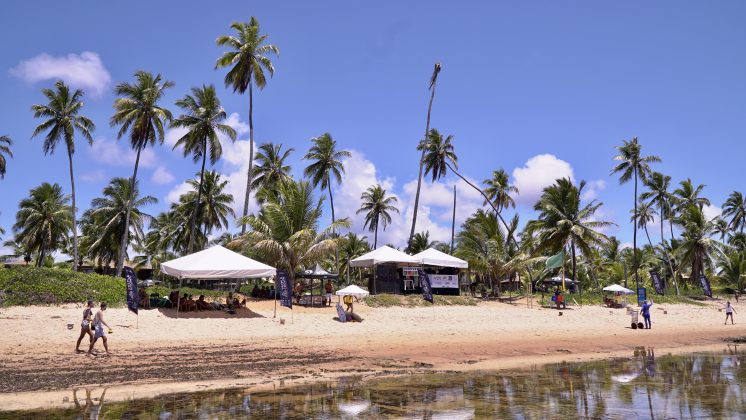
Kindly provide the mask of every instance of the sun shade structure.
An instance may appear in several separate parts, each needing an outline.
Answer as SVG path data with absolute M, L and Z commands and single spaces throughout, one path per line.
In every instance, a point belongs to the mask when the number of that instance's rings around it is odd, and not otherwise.
M 350 261 L 350 267 L 371 267 L 378 264 L 392 263 L 413 264 L 413 265 L 420 264 L 420 259 L 387 246 L 382 246 Z
M 414 257 L 420 260 L 423 265 L 441 267 L 464 268 L 468 268 L 468 263 L 465 261 L 432 248 L 426 250 L 414 255 Z
M 603 288 L 603 291 L 610 292 L 616 292 L 626 294 L 634 294 L 635 292 L 622 286 L 617 284 L 614 284 Z
M 322 268 L 317 263 L 314 269 L 305 270 L 296 274 L 296 278 L 319 279 L 337 279 L 340 275 L 330 273 Z
M 351 285 L 339 290 L 335 292 L 337 296 L 344 296 L 348 295 L 360 298 L 368 296 L 369 292 L 355 285 Z
M 276 269 L 218 245 L 199 252 L 166 262 L 161 264 L 161 272 L 180 279 L 229 279 L 250 278 L 271 277 L 276 275 Z

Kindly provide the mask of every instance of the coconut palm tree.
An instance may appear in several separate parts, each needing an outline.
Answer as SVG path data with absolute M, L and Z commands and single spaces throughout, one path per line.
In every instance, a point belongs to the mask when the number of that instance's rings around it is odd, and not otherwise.
M 494 290 L 494 283 L 506 273 L 507 255 L 506 248 L 506 236 L 502 231 L 495 213 L 487 212 L 479 208 L 475 213 L 465 220 L 457 237 L 457 244 L 454 255 L 465 260 L 469 263 L 469 270 L 477 274 L 479 283 L 489 283 L 490 289 Z
M 680 182 L 680 187 L 674 190 L 673 194 L 676 198 L 677 208 L 677 212 L 681 212 L 689 207 L 689 206 L 694 205 L 701 209 L 706 205 L 711 205 L 709 199 L 700 196 L 705 186 L 703 183 L 695 187 L 690 179 Z
M 70 197 L 63 194 L 62 188 L 57 184 L 44 183 L 30 191 L 29 197 L 23 199 L 19 204 L 19 209 L 16 215 L 16 222 L 13 227 L 16 241 L 30 251 L 38 253 L 37 267 L 41 267 L 47 255 L 62 246 L 68 237 L 73 226 L 71 214 Z
M 366 236 L 358 236 L 350 231 L 347 235 L 340 238 L 339 250 L 340 260 L 340 270 L 346 273 L 347 284 L 351 284 L 351 272 L 350 261 L 370 251 L 370 244 L 369 244 Z M 362 276 L 360 274 L 360 269 L 355 270 L 357 273 L 356 279 L 360 280 Z
M 619 153 L 613 159 L 621 162 L 612 169 L 611 174 L 620 174 L 619 183 L 622 184 L 634 179 L 634 207 L 633 214 L 634 220 L 637 220 L 638 192 L 638 179 L 645 182 L 651 174 L 650 163 L 660 162 L 662 160 L 657 156 L 641 156 L 641 145 L 635 136 L 631 141 L 623 140 L 623 145 L 616 147 Z M 633 256 L 637 256 L 637 225 L 633 222 Z M 633 259 L 633 269 L 635 273 L 636 287 L 639 287 L 640 281 L 636 259 Z
M 647 238 L 650 246 L 653 247 L 652 241 L 651 241 L 647 227 L 649 223 L 653 223 L 655 221 L 655 217 L 657 213 L 650 203 L 642 201 L 638 204 L 637 215 L 637 228 L 644 229 Z M 632 213 L 630 220 L 633 223 L 635 223 L 635 216 L 633 211 L 629 211 Z
M 728 238 L 728 245 L 734 248 L 740 252 L 746 252 L 746 233 L 737 232 L 733 234 Z
M 153 196 L 140 196 L 136 183 L 133 191 L 131 179 L 119 177 L 112 179 L 104 189 L 102 197 L 94 198 L 91 202 L 91 208 L 84 213 L 81 222 L 81 228 L 83 235 L 81 239 L 81 248 L 88 257 L 108 267 L 110 263 L 117 258 L 121 244 L 121 238 L 125 231 L 139 244 L 144 238 L 144 227 L 146 223 L 151 221 L 152 217 L 143 211 L 142 207 L 155 204 L 159 201 Z M 129 225 L 125 225 L 127 209 L 130 209 Z
M 420 232 L 415 235 L 410 246 L 409 253 L 414 254 L 424 251 L 430 248 L 434 248 L 440 243 L 437 241 L 430 241 L 430 235 L 428 230 L 424 232 Z
M 274 144 L 270 142 L 261 144 L 255 158 L 257 162 L 255 177 L 252 183 L 252 190 L 256 191 L 257 200 L 261 202 L 266 201 L 266 194 L 277 194 L 278 185 L 292 179 L 291 173 L 291 166 L 285 163 L 289 156 L 295 149 L 291 148 L 282 152 L 282 144 Z
M 46 132 L 43 145 L 45 155 L 54 153 L 56 146 L 64 140 L 68 157 L 72 199 L 72 205 L 70 209 L 72 214 L 73 254 L 73 270 L 77 270 L 78 254 L 78 243 L 76 215 L 76 198 L 73 165 L 73 156 L 75 149 L 74 134 L 78 131 L 91 145 L 93 141 L 91 133 L 95 128 L 95 124 L 88 118 L 79 114 L 84 104 L 82 98 L 84 94 L 81 90 L 70 91 L 69 87 L 62 81 L 57 81 L 54 89 L 43 89 L 42 92 L 49 102 L 45 105 L 37 104 L 31 106 L 35 118 L 42 118 L 43 122 L 35 128 L 31 137 L 35 137 L 41 133 Z
M 663 233 L 664 221 L 668 218 L 671 231 L 671 236 L 673 239 L 673 212 L 675 199 L 669 191 L 671 179 L 671 177 L 658 172 L 652 172 L 648 178 L 644 181 L 644 185 L 649 189 L 640 194 L 640 200 L 647 201 L 656 206 L 661 217 L 660 229 L 661 239 L 661 243 L 664 239 Z
M 598 230 L 614 224 L 610 222 L 595 220 L 595 213 L 603 204 L 594 200 L 583 206 L 581 202 L 581 196 L 586 183 L 582 180 L 577 188 L 568 177 L 555 180 L 555 184 L 545 188 L 539 200 L 533 208 L 539 213 L 537 220 L 528 221 L 527 229 L 538 234 L 536 251 L 554 253 L 569 247 L 571 252 L 573 281 L 577 280 L 576 275 L 576 247 L 585 255 L 590 255 L 592 248 L 603 244 L 609 239 Z
M 186 182 L 193 189 L 180 196 L 178 207 L 178 211 L 189 216 L 190 220 L 197 221 L 190 224 L 190 237 L 207 236 L 215 229 L 227 229 L 229 225 L 228 217 L 235 217 L 235 213 L 232 208 L 233 196 L 225 191 L 229 180 L 223 180 L 217 171 L 208 171 L 200 175 L 200 179 L 191 179 Z M 194 239 L 190 239 L 191 244 Z
M 133 174 L 130 183 L 137 185 L 137 173 L 142 150 L 149 145 L 154 146 L 157 142 L 162 144 L 164 136 L 164 125 L 172 120 L 172 113 L 167 109 L 160 106 L 159 102 L 165 94 L 165 90 L 174 86 L 173 82 L 163 80 L 160 74 L 155 75 L 141 70 L 134 73 L 135 81 L 134 85 L 126 82 L 118 84 L 115 88 L 115 93 L 119 96 L 114 103 L 115 111 L 109 122 L 111 126 L 119 125 L 118 139 L 121 139 L 129 131 L 131 147 L 136 150 L 136 157 Z M 123 235 L 116 264 L 116 276 L 121 276 L 125 254 L 129 241 L 129 232 L 125 231 Z M 130 210 L 128 210 L 125 219 L 125 226 L 129 225 Z M 130 198 L 129 203 L 134 203 Z
M 287 271 L 291 279 L 295 280 L 295 274 L 298 270 L 320 262 L 337 248 L 338 240 L 330 234 L 335 227 L 349 227 L 349 221 L 345 219 L 338 220 L 327 228 L 320 230 L 318 225 L 322 212 L 323 198 L 315 200 L 313 196 L 313 188 L 309 182 L 303 181 L 298 182 L 290 181 L 280 186 L 280 194 L 276 198 L 270 196 L 258 216 L 251 215 L 237 222 L 247 224 L 251 229 L 231 244 L 247 252 L 251 251 L 272 265 Z
M 728 222 L 721 217 L 715 217 L 712 221 L 714 226 L 713 231 L 714 234 L 719 236 L 721 242 L 725 242 L 725 237 L 729 234 L 731 230 Z
M 746 227 L 746 199 L 739 191 L 733 191 L 723 205 L 722 209 L 723 209 L 722 213 L 723 217 L 729 217 L 730 219 L 729 225 L 734 231 L 739 229 L 742 234 L 745 225 Z
M 187 95 L 175 104 L 185 112 L 172 121 L 172 127 L 184 128 L 188 130 L 175 144 L 172 148 L 183 147 L 184 156 L 191 155 L 195 163 L 201 160 L 200 179 L 196 188 L 197 192 L 196 198 L 197 208 L 192 214 L 190 230 L 193 234 L 196 230 L 197 216 L 200 212 L 199 206 L 201 202 L 202 184 L 204 179 L 206 159 L 209 152 L 211 165 L 215 164 L 220 158 L 222 154 L 222 149 L 219 137 L 220 132 L 235 142 L 236 130 L 223 123 L 227 116 L 217 96 L 214 86 L 202 86 L 202 88 L 192 88 L 192 95 Z M 188 252 L 194 252 L 194 235 L 192 234 L 189 239 Z
M 483 182 L 486 186 L 485 193 L 497 208 L 499 213 L 503 209 L 509 207 L 515 207 L 515 202 L 511 195 L 519 193 L 518 189 L 509 183 L 509 176 L 502 168 L 493 172 L 492 178 Z M 488 200 L 485 200 L 484 205 L 488 204 Z
M 706 218 L 701 208 L 695 204 L 691 204 L 684 209 L 679 217 L 678 223 L 683 227 L 682 239 L 676 253 L 680 256 L 682 266 L 688 263 L 691 267 L 690 281 L 695 282 L 700 276 L 704 274 L 706 269 L 712 269 L 715 265 L 715 261 L 719 258 L 723 256 L 723 245 L 712 237 L 714 230 L 714 223 Z
M 356 212 L 356 214 L 365 213 L 365 217 L 364 228 L 368 228 L 370 232 L 374 232 L 374 244 L 373 248 L 377 250 L 377 236 L 379 224 L 383 226 L 383 231 L 392 222 L 391 213 L 395 213 L 399 214 L 399 210 L 395 205 L 398 201 L 398 197 L 386 195 L 386 190 L 379 185 L 375 185 L 368 188 L 361 196 L 362 203 L 360 208 Z
M 743 252 L 730 252 L 722 257 L 718 262 L 719 272 L 718 270 L 718 275 L 721 280 L 732 285 L 740 292 L 744 290 L 746 278 L 746 254 Z
M 13 143 L 12 139 L 6 135 L 0 135 L 0 179 L 3 179 L 6 172 L 6 161 L 7 157 L 13 157 L 12 151 L 10 147 Z
M 249 128 L 250 146 L 249 165 L 243 213 L 243 219 L 248 215 L 249 201 L 253 176 L 254 127 L 253 122 L 253 85 L 262 90 L 266 85 L 265 70 L 271 77 L 274 73 L 274 67 L 269 55 L 279 56 L 279 50 L 276 46 L 266 43 L 268 35 L 260 33 L 258 18 L 252 16 L 249 22 L 233 22 L 230 27 L 236 31 L 236 35 L 226 35 L 218 37 L 216 41 L 218 46 L 224 46 L 230 48 L 217 60 L 215 68 L 231 67 L 224 78 L 225 85 L 232 87 L 234 92 L 244 94 L 248 88 L 249 94 Z M 246 230 L 246 225 L 242 225 L 242 235 Z
M 426 148 L 420 143 L 416 149 L 421 150 L 421 156 L 419 164 L 419 168 L 418 181 L 415 199 L 412 225 L 407 245 L 409 246 L 415 233 L 416 221 L 417 220 L 418 208 L 423 173 L 425 154 Z M 427 113 L 426 128 L 423 142 L 427 142 L 430 131 L 430 123 L 431 111 L 435 93 L 438 75 L 441 70 L 441 64 L 435 62 L 433 72 L 430 79 L 429 88 L 431 92 Z

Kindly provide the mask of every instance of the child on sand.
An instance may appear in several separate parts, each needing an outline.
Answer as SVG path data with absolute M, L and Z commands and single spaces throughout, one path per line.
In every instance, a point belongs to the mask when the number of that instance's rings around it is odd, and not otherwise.
M 76 344 L 76 352 L 81 353 L 85 351 L 79 349 L 80 344 L 85 335 L 89 335 L 89 343 L 93 341 L 94 335 L 91 326 L 91 320 L 93 313 L 92 309 L 93 307 L 93 301 L 88 299 L 86 308 L 83 313 L 83 318 L 81 324 L 81 329 L 79 337 Z
M 726 314 L 725 323 L 723 324 L 727 325 L 727 321 L 730 316 L 730 318 L 733 326 L 734 322 L 733 317 L 733 312 L 734 314 L 735 310 L 729 301 L 726 302 L 725 309 Z
M 98 338 L 102 338 L 103 344 L 107 355 L 111 354 L 108 349 L 107 337 L 106 336 L 107 334 L 103 327 L 106 326 L 110 334 L 112 332 L 111 327 L 105 322 L 104 317 L 104 312 L 107 307 L 106 303 L 102 302 L 100 306 L 100 310 L 96 314 L 94 318 L 93 324 L 95 333 L 93 339 L 90 344 L 88 355 L 93 355 L 93 348 Z

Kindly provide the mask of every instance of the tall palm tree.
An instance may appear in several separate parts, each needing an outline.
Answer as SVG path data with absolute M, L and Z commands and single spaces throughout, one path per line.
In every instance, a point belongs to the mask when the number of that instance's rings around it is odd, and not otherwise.
M 184 156 L 191 155 L 195 163 L 201 160 L 200 179 L 197 188 L 197 194 L 196 198 L 197 208 L 192 214 L 191 221 L 191 233 L 187 252 L 194 252 L 194 233 L 196 229 L 197 215 L 200 211 L 198 206 L 201 202 L 202 184 L 204 179 L 206 159 L 209 152 L 211 165 L 215 164 L 220 158 L 222 154 L 222 149 L 218 135 L 222 133 L 228 136 L 234 142 L 237 134 L 234 129 L 223 123 L 227 117 L 213 86 L 202 86 L 202 88 L 192 88 L 192 95 L 187 95 L 175 104 L 185 112 L 172 121 L 172 126 L 189 130 L 174 144 L 173 148 L 183 147 Z
M 669 191 L 671 179 L 671 177 L 658 172 L 652 172 L 644 183 L 648 190 L 640 193 L 640 200 L 647 201 L 656 206 L 661 217 L 660 225 L 661 243 L 664 239 L 663 233 L 664 221 L 668 218 L 671 231 L 671 236 L 673 239 L 673 211 L 675 199 Z
M 313 145 L 303 158 L 312 162 L 304 169 L 304 175 L 310 178 L 315 188 L 319 185 L 322 190 L 326 188 L 329 192 L 332 221 L 333 225 L 335 221 L 334 203 L 331 186 L 332 177 L 337 184 L 340 184 L 345 170 L 342 161 L 343 158 L 352 156 L 349 151 L 341 150 L 336 150 L 336 142 L 329 133 L 325 133 L 320 136 L 312 139 Z M 335 252 L 335 265 L 338 273 L 339 271 L 338 254 Z
M 62 246 L 67 238 L 73 226 L 71 214 L 70 197 L 63 194 L 62 188 L 57 184 L 44 183 L 31 190 L 28 197 L 21 200 L 13 228 L 17 242 L 32 252 L 38 252 L 37 266 L 41 267 L 48 254 Z
M 121 125 L 117 135 L 119 140 L 129 131 L 131 147 L 136 150 L 136 158 L 131 183 L 136 186 L 140 156 L 143 149 L 149 145 L 154 146 L 157 142 L 162 144 L 164 136 L 164 125 L 172 120 L 172 113 L 167 109 L 160 106 L 159 102 L 165 94 L 165 90 L 174 86 L 174 82 L 162 80 L 161 74 L 154 75 L 141 70 L 134 73 L 135 81 L 134 85 L 126 82 L 118 84 L 115 88 L 115 93 L 119 96 L 114 103 L 115 112 L 110 120 L 110 126 Z M 125 254 L 129 242 L 128 231 L 124 230 L 116 264 L 116 276 L 121 276 Z M 127 210 L 124 226 L 129 226 L 129 221 L 131 209 Z M 134 200 L 127 200 L 131 204 Z
M 746 223 L 746 199 L 739 191 L 733 191 L 723 205 L 722 209 L 723 209 L 722 213 L 723 217 L 730 217 L 729 225 L 734 231 L 739 229 L 742 234 Z
M 261 202 L 266 201 L 266 194 L 277 194 L 279 184 L 286 182 L 292 179 L 291 173 L 291 166 L 284 163 L 295 149 L 292 148 L 282 151 L 282 144 L 275 144 L 270 142 L 261 144 L 255 158 L 257 162 L 255 177 L 252 183 L 252 190 L 257 191 L 256 196 L 257 200 Z
M 584 206 L 581 203 L 581 196 L 586 183 L 582 180 L 577 188 L 568 177 L 555 180 L 555 184 L 545 188 L 539 200 L 534 207 L 539 214 L 537 220 L 533 220 L 528 223 L 527 229 L 538 234 L 536 252 L 542 252 L 546 251 L 554 253 L 565 249 L 569 246 L 571 252 L 573 280 L 577 280 L 576 275 L 576 246 L 585 255 L 590 255 L 592 247 L 603 245 L 609 239 L 597 230 L 614 224 L 606 221 L 594 220 L 595 213 L 603 204 L 594 200 Z
M 82 98 L 84 94 L 81 90 L 70 91 L 69 87 L 63 81 L 57 81 L 54 89 L 43 89 L 42 93 L 49 100 L 46 105 L 36 104 L 31 107 L 35 118 L 45 119 L 35 129 L 31 137 L 35 137 L 41 133 L 46 132 L 43 147 L 45 155 L 54 153 L 55 148 L 63 140 L 67 150 L 72 198 L 72 204 L 70 208 L 72 216 L 73 252 L 73 271 L 77 270 L 78 262 L 78 243 L 76 213 L 76 198 L 73 167 L 73 155 L 75 151 L 74 135 L 76 131 L 89 141 L 91 145 L 93 141 L 91 133 L 95 128 L 95 124 L 87 117 L 80 115 L 80 111 L 84 105 Z
M 682 264 L 689 263 L 691 267 L 690 282 L 696 282 L 700 275 L 704 274 L 706 269 L 710 269 L 714 267 L 716 259 L 723 256 L 723 245 L 719 242 L 711 237 L 714 231 L 714 223 L 706 218 L 701 208 L 695 204 L 691 204 L 684 209 L 679 219 L 679 224 L 683 227 L 682 240 L 677 252 L 680 256 Z
M 190 245 L 194 242 L 193 238 L 199 235 L 209 235 L 215 229 L 225 229 L 229 228 L 228 216 L 235 217 L 235 213 L 232 208 L 233 196 L 225 191 L 229 180 L 223 180 L 217 171 L 208 171 L 200 175 L 200 179 L 191 179 L 186 182 L 193 188 L 180 197 L 178 207 L 181 212 L 197 223 L 190 223 Z
M 651 241 L 647 227 L 649 223 L 653 223 L 655 220 L 656 212 L 650 203 L 642 201 L 638 204 L 637 215 L 637 222 L 636 220 L 637 227 L 644 230 L 650 246 L 653 247 L 652 241 Z M 633 213 L 630 219 L 631 223 L 635 223 L 635 216 Z
M 361 196 L 362 203 L 356 214 L 365 213 L 365 218 L 364 227 L 369 229 L 369 231 L 374 232 L 374 244 L 373 248 L 377 250 L 377 235 L 379 225 L 382 225 L 384 230 L 392 222 L 391 213 L 395 213 L 399 214 L 399 210 L 395 205 L 398 201 L 397 197 L 393 196 L 387 196 L 386 191 L 379 185 L 375 185 L 368 188 Z
M 6 157 L 13 157 L 12 151 L 10 147 L 13 143 L 12 139 L 6 135 L 0 135 L 0 179 L 3 179 L 6 172 Z
M 515 207 L 515 202 L 511 195 L 519 192 L 516 186 L 510 184 L 508 175 L 502 168 L 493 172 L 492 178 L 483 182 L 486 186 L 485 193 L 497 208 L 499 213 L 503 209 L 509 207 Z M 485 200 L 484 205 L 488 204 L 488 200 Z
M 409 246 L 415 233 L 416 221 L 417 220 L 418 208 L 423 172 L 426 147 L 425 149 L 420 142 L 417 149 L 421 151 L 421 156 L 419 164 L 419 168 L 418 181 L 415 199 L 413 217 L 411 229 L 407 245 Z M 435 63 L 434 65 L 433 72 L 430 79 L 429 88 L 431 92 L 427 113 L 426 128 L 423 142 L 427 142 L 430 131 L 430 121 L 432 106 L 434 98 L 438 76 L 441 70 L 441 63 Z
M 680 213 L 686 210 L 689 206 L 694 205 L 701 209 L 706 205 L 711 205 L 709 199 L 700 196 L 705 186 L 704 184 L 700 184 L 695 187 L 690 179 L 680 182 L 680 187 L 674 190 L 673 195 L 676 197 L 677 209 Z
M 651 173 L 650 163 L 660 162 L 662 160 L 657 156 L 641 156 L 641 146 L 636 136 L 630 141 L 624 139 L 622 145 L 616 147 L 619 153 L 613 159 L 621 162 L 612 169 L 611 174 L 620 173 L 619 183 L 622 184 L 634 179 L 634 203 L 633 218 L 637 221 L 638 195 L 638 179 L 645 182 Z M 637 249 L 637 225 L 633 223 L 633 257 L 633 269 L 635 274 L 636 286 L 638 288 L 640 283 L 637 260 L 636 261 Z
M 260 32 L 258 19 L 252 16 L 248 23 L 240 22 L 233 22 L 230 27 L 236 31 L 236 35 L 226 35 L 218 37 L 216 41 L 217 45 L 231 48 L 217 60 L 215 68 L 230 67 L 224 79 L 225 85 L 232 87 L 234 92 L 244 94 L 248 88 L 249 94 L 249 126 L 250 148 L 249 165 L 243 213 L 244 219 L 248 214 L 249 200 L 253 175 L 253 151 L 254 147 L 253 122 L 253 85 L 262 90 L 266 85 L 265 70 L 271 77 L 274 73 L 274 67 L 269 55 L 279 56 L 279 50 L 276 46 L 265 43 L 269 36 Z M 241 231 L 242 235 L 246 230 L 245 223 Z

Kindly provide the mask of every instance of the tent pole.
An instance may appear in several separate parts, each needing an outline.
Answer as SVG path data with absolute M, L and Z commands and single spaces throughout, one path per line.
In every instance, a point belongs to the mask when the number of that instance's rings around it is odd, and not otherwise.
M 277 276 L 275 276 L 274 296 L 274 306 L 273 319 L 276 318 L 277 300 L 277 285 L 278 281 L 277 280 Z
M 177 296 L 177 315 L 176 317 L 178 320 L 179 316 L 180 302 L 180 298 L 181 292 L 180 294 L 180 289 L 182 286 L 182 277 L 180 277 L 179 280 L 179 286 Z

